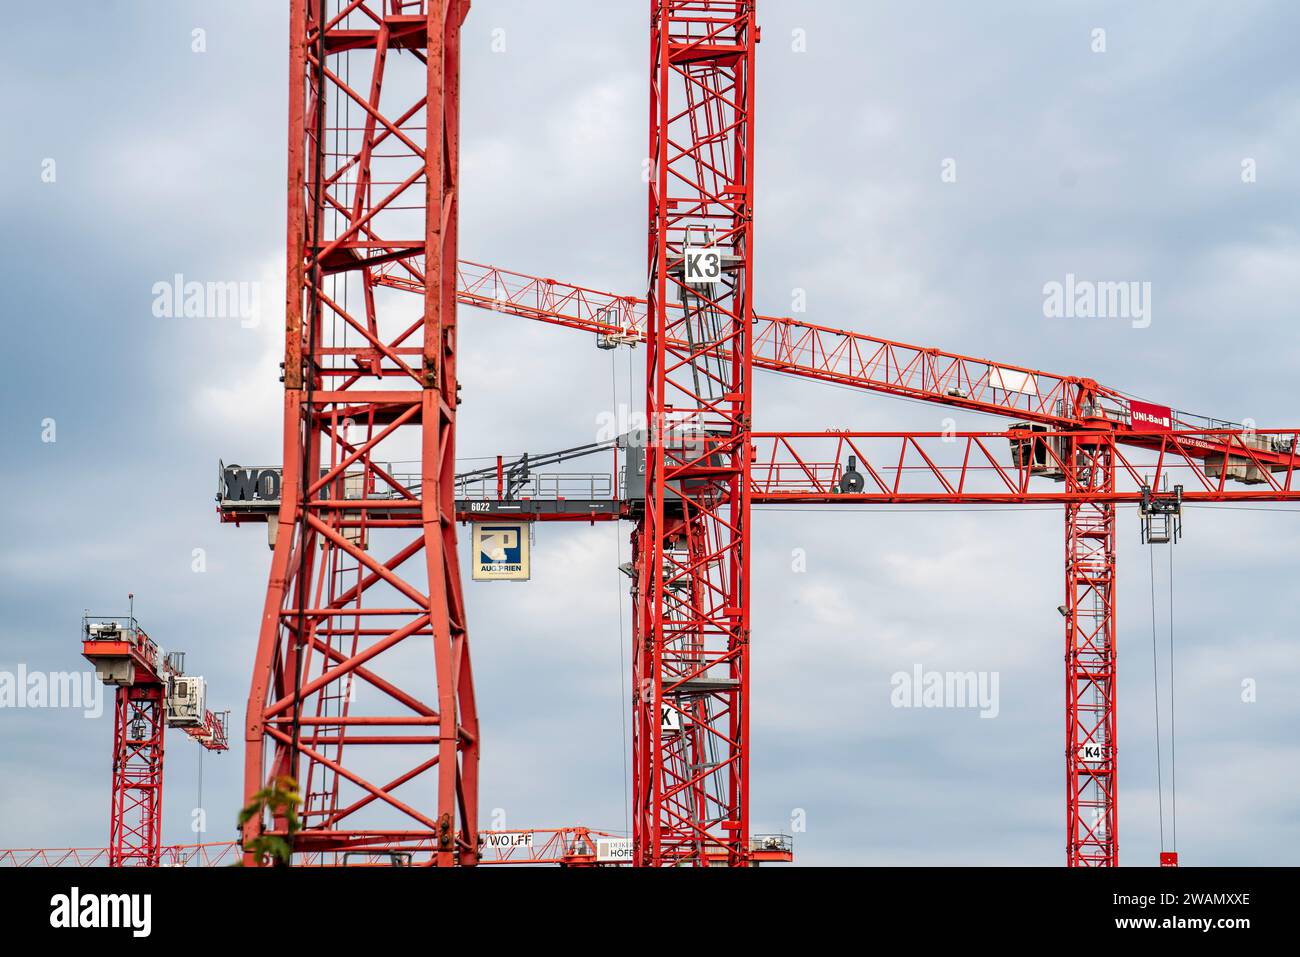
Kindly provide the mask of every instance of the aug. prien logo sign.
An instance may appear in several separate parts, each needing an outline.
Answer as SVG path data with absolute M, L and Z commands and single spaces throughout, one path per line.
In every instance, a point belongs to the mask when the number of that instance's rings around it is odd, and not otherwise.
M 530 574 L 529 541 L 529 530 L 526 522 L 508 522 L 491 521 L 473 523 L 472 546 L 475 559 L 472 576 L 474 580 L 486 581 L 527 581 Z

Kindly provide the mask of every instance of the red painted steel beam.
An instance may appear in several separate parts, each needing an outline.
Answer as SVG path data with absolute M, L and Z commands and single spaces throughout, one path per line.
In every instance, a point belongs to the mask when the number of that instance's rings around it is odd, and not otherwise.
M 478 734 L 455 536 L 454 445 L 457 406 L 455 280 L 459 143 L 459 34 L 469 0 L 420 0 L 416 2 L 291 0 L 289 178 L 283 479 L 271 569 L 247 711 L 245 799 L 285 775 L 297 779 L 312 828 L 297 839 L 295 850 L 305 853 L 324 843 L 336 853 L 368 843 L 377 826 L 405 824 L 404 842 L 432 847 L 430 860 L 440 866 L 477 863 Z M 379 266 L 419 282 L 425 304 L 418 321 L 384 308 L 373 294 Z M 380 462 L 413 445 L 420 449 L 420 483 L 410 491 L 395 481 Z M 410 510 L 404 522 L 374 521 L 363 497 L 397 489 Z M 259 817 L 245 826 L 244 839 L 285 832 L 285 821 Z M 365 729 L 411 722 L 414 717 L 431 729 L 429 734 L 384 734 Z M 418 537 L 393 537 L 396 526 L 418 530 Z
M 206 710 L 202 726 L 182 729 L 205 750 L 220 752 L 228 750 L 229 745 L 225 717 Z
M 1073 867 L 1118 866 L 1117 816 L 1116 663 L 1116 625 L 1115 606 L 1117 585 L 1115 507 L 1108 501 L 1073 502 L 1065 506 L 1066 551 L 1065 570 L 1066 817 L 1067 865 Z M 1079 435 L 1069 446 L 1073 467 L 1066 481 L 1084 490 L 1102 493 L 1113 489 L 1116 479 L 1113 446 Z
M 557 828 L 481 831 L 481 864 L 510 865 L 608 866 L 614 863 L 597 861 L 597 840 L 620 839 L 617 835 L 583 826 Z M 21 849 L 0 849 L 0 867 L 25 867 L 94 866 L 106 863 L 110 853 L 108 848 L 25 848 Z M 436 859 L 438 849 L 435 841 L 412 842 L 405 834 L 370 832 L 353 841 L 360 857 L 371 856 L 371 865 L 383 863 L 385 854 L 411 854 L 411 864 L 426 865 Z M 163 866 L 228 866 L 237 862 L 241 855 L 239 842 L 211 842 L 191 845 L 164 845 L 157 852 Z M 325 848 L 300 855 L 298 866 L 333 866 L 341 863 L 345 851 Z
M 1157 491 L 1182 484 L 1184 501 L 1193 503 L 1294 501 L 1300 499 L 1300 454 L 1271 451 L 1275 448 L 1295 448 L 1300 431 L 1187 430 L 1176 432 L 1121 433 L 1113 430 L 1047 432 L 1013 429 L 1002 432 L 752 432 L 752 493 L 755 504 L 802 503 L 929 503 L 940 504 L 1015 503 L 1140 502 L 1144 484 Z M 1070 448 L 1082 438 L 1108 449 L 1117 480 L 1097 487 L 1078 481 L 1082 465 L 1070 458 Z M 1226 467 L 1221 457 L 1201 458 L 1207 443 L 1226 449 Z M 1033 450 L 1036 456 L 1017 459 L 1012 446 Z
M 752 364 L 757 368 L 987 413 L 1020 418 L 1061 427 L 1085 422 L 1084 410 L 1092 406 L 1118 421 L 1128 417 L 1128 400 L 1119 393 L 1088 378 L 1069 376 L 902 342 L 785 317 L 753 315 Z M 540 321 L 597 335 L 615 336 L 631 342 L 646 341 L 646 300 L 463 260 L 459 265 L 459 302 L 501 314 Z M 418 291 L 418 284 L 394 274 L 380 280 L 383 284 Z
M 1157 492 L 1181 485 L 1183 500 L 1192 503 L 1257 503 L 1295 500 L 1300 493 L 1300 455 L 1279 450 L 1300 446 L 1300 430 L 1193 430 L 1142 432 L 1107 430 L 1036 431 L 1014 427 L 1005 431 L 959 432 L 868 432 L 843 430 L 750 433 L 751 502 L 755 505 L 854 503 L 1012 504 L 1094 502 L 1139 503 L 1144 484 Z M 354 513 L 335 520 L 340 529 L 372 527 L 418 528 L 409 489 L 399 485 L 399 498 L 321 500 L 320 507 Z M 539 521 L 588 522 L 640 519 L 641 502 L 617 499 L 619 509 L 592 513 L 498 510 L 493 498 L 463 500 L 456 514 L 457 521 L 503 518 Z M 1089 436 L 1111 448 L 1117 481 L 1098 489 L 1066 481 L 1070 469 L 1067 449 L 1072 439 Z M 222 522 L 266 522 L 266 503 L 250 503 L 246 510 L 228 501 L 219 511 Z M 350 613 L 336 602 L 329 608 L 307 609 L 312 619 Z M 369 610 L 371 615 L 406 613 L 396 608 Z M 862 479 L 858 485 L 846 484 L 851 471 Z M 361 512 L 385 517 L 361 519 Z M 1034 457 L 1014 451 L 1034 449 Z M 1208 447 L 1225 450 L 1206 456 Z
M 1151 420 L 1142 418 L 1143 403 L 1136 403 L 1138 421 L 1134 421 L 1135 400 L 1088 377 L 1073 376 L 878 337 L 789 318 L 756 314 L 753 318 L 752 363 L 755 368 L 979 412 L 1040 423 L 1056 429 L 1104 427 L 1117 429 L 1126 444 L 1143 445 L 1141 434 L 1150 428 Z M 483 309 L 638 344 L 646 340 L 646 300 L 464 260 L 458 264 L 458 302 Z M 1171 410 L 1170 428 L 1209 430 L 1216 425 L 1211 420 Z M 409 277 L 386 273 L 375 282 L 419 293 L 423 286 Z M 1238 427 L 1232 423 L 1217 423 L 1226 428 Z
M 157 867 L 160 857 L 165 717 L 164 686 L 155 682 L 140 682 L 117 688 L 115 701 L 114 748 L 108 864 L 113 867 Z
M 648 269 L 651 280 L 647 309 L 646 410 L 650 426 L 646 462 L 646 499 L 638 546 L 634 676 L 633 835 L 636 864 L 653 866 L 749 863 L 748 742 L 749 576 L 752 265 L 753 136 L 753 69 L 758 34 L 753 3 L 745 0 L 651 0 L 650 156 Z

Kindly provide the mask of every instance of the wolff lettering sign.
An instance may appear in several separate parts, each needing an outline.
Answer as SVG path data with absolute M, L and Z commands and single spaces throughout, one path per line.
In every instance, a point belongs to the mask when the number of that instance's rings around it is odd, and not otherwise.
M 278 504 L 281 496 L 282 469 L 278 467 L 242 467 L 237 465 L 223 466 L 221 473 L 221 485 L 220 496 L 223 501 L 236 501 L 259 502 L 269 504 Z

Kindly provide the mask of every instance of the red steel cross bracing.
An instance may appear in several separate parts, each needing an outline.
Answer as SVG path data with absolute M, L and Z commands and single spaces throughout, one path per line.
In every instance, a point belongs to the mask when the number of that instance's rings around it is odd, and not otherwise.
M 751 383 L 753 136 L 753 73 L 757 32 L 753 3 L 739 0 L 651 0 L 650 158 L 646 405 L 648 428 L 644 519 L 638 534 L 633 712 L 633 838 L 637 864 L 649 865 L 747 864 L 749 854 L 748 736 L 750 503 L 748 478 Z
M 286 775 L 296 780 L 305 798 L 295 854 L 337 854 L 371 845 L 435 847 L 432 864 L 476 864 L 478 732 L 457 555 L 454 516 L 454 444 L 456 409 L 456 272 L 460 35 L 469 0 L 291 0 L 288 251 L 284 384 L 284 476 L 272 565 L 247 711 L 245 799 Z M 424 308 L 415 320 L 375 292 L 380 266 L 421 284 Z M 396 490 L 419 518 L 414 536 L 372 519 L 372 496 Z M 420 457 L 420 482 L 413 488 L 398 485 L 380 462 L 403 457 L 399 449 Z M 286 820 L 258 815 L 245 825 L 244 840 L 287 832 Z
M 164 685 L 154 682 L 141 682 L 116 688 L 115 702 L 114 747 L 108 863 L 112 867 L 133 866 L 157 867 L 160 859 L 164 742 Z
M 1115 606 L 1116 560 L 1115 504 L 1105 501 L 1069 502 L 1065 507 L 1066 542 L 1065 583 L 1066 680 L 1067 864 L 1071 866 L 1118 866 L 1116 788 L 1117 755 L 1115 697 Z M 1116 479 L 1112 448 L 1107 444 L 1081 435 L 1071 442 L 1073 468 L 1066 480 L 1082 491 L 1113 492 Z
M 435 847 L 434 863 L 475 862 L 477 729 L 454 544 L 455 303 L 460 302 L 647 347 L 645 506 L 632 508 L 634 561 L 633 822 L 636 864 L 749 864 L 749 544 L 751 504 L 1063 502 L 1066 511 L 1067 859 L 1072 866 L 1116 864 L 1114 666 L 1115 506 L 1179 481 L 1189 502 L 1297 500 L 1295 431 L 1264 433 L 1139 402 L 1087 378 L 1055 374 L 752 312 L 754 3 L 741 0 L 652 0 L 648 296 L 627 297 L 456 259 L 457 30 L 469 4 L 452 0 L 397 2 L 294 0 L 291 115 L 290 286 L 287 322 L 284 491 L 248 720 L 248 795 L 281 774 L 297 774 L 305 789 L 303 859 L 361 847 Z M 754 433 L 750 418 L 754 367 L 1024 421 L 1005 433 Z M 429 639 L 435 658 L 436 702 L 382 665 L 412 638 Z M 418 433 L 421 479 L 414 485 L 385 471 L 375 453 Z M 376 744 L 415 750 L 419 757 L 378 777 L 358 755 Z M 422 319 L 395 323 L 379 302 L 393 288 L 424 296 Z M 438 775 L 435 810 L 395 794 L 427 772 Z M 425 84 L 404 85 L 394 62 L 403 61 Z M 245 836 L 283 829 L 283 821 L 256 821 Z M 387 823 L 361 827 L 360 818 L 378 808 Z M 425 578 L 409 576 L 418 555 Z

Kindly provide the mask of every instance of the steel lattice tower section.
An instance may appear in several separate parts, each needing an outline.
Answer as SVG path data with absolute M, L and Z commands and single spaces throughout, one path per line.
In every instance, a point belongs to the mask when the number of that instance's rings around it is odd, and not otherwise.
M 108 862 L 111 867 L 134 866 L 157 867 L 160 859 L 164 737 L 164 687 L 157 683 L 141 683 L 118 687 L 115 699 L 115 732 Z
M 434 864 L 477 864 L 477 725 L 454 526 L 454 440 L 456 409 L 456 283 L 460 28 L 471 4 L 459 0 L 291 0 L 288 245 L 284 382 L 284 472 L 271 571 L 247 713 L 245 800 L 285 774 L 296 779 L 307 794 L 295 854 L 329 853 L 370 846 L 392 849 L 432 841 Z M 414 315 L 375 286 L 380 268 L 424 285 L 423 309 Z M 244 839 L 286 830 L 286 821 L 255 818 L 245 828 Z M 416 474 L 397 478 L 386 463 L 417 456 Z
M 1066 529 L 1066 678 L 1067 866 L 1117 866 L 1115 639 L 1116 534 L 1114 504 L 1096 499 L 1069 503 L 1065 507 Z M 1089 441 L 1085 432 L 1075 438 L 1067 479 L 1078 493 L 1102 495 L 1115 492 L 1116 476 L 1111 444 Z
M 634 627 L 633 806 L 635 858 L 640 865 L 747 863 L 749 855 L 748 736 L 749 589 L 753 150 L 753 81 L 757 29 L 753 3 L 746 0 L 652 0 L 647 388 L 646 512 L 638 546 L 637 619 Z

